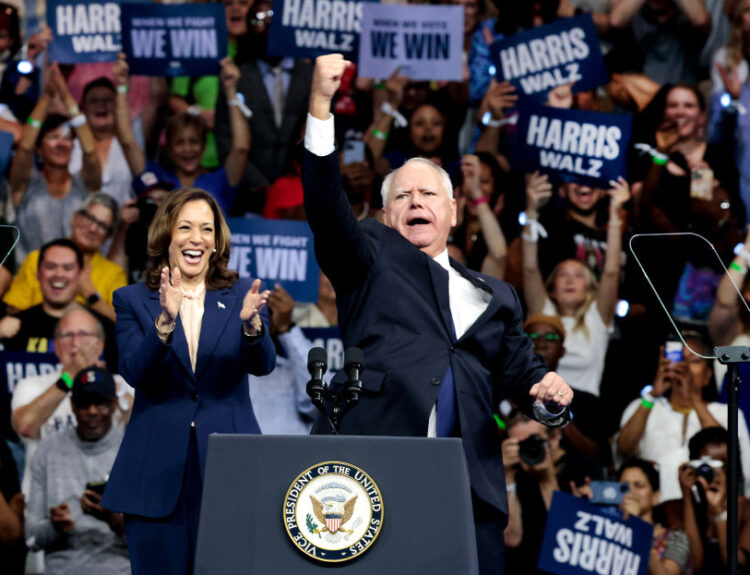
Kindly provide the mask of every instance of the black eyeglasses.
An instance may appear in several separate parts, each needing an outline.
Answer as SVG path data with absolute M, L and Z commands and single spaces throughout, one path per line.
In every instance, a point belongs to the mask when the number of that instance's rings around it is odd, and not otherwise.
M 527 334 L 531 340 L 535 340 L 541 337 L 547 341 L 551 341 L 556 342 L 561 340 L 561 335 L 553 333 L 541 334 L 534 332 L 527 332 Z
M 89 224 L 94 224 L 100 232 L 107 234 L 111 233 L 113 227 L 99 220 L 93 216 L 85 210 L 80 210 L 76 213 L 80 216 Z

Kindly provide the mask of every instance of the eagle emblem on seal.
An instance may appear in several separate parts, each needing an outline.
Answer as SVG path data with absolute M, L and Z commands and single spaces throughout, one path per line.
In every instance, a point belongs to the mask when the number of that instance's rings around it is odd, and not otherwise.
M 312 503 L 314 515 L 319 521 L 325 525 L 314 529 L 314 533 L 319 534 L 327 531 L 334 535 L 338 531 L 346 533 L 351 533 L 351 531 L 343 527 L 353 516 L 357 495 L 343 502 L 337 498 L 323 498 L 323 502 L 311 495 L 310 497 Z

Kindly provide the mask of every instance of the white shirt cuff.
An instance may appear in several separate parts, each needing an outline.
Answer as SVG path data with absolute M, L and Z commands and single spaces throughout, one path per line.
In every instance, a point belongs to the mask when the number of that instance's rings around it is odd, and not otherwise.
M 330 155 L 335 149 L 334 118 L 331 113 L 328 119 L 322 120 L 314 117 L 308 113 L 307 118 L 306 129 L 304 141 L 304 145 L 307 150 L 316 155 L 321 157 Z

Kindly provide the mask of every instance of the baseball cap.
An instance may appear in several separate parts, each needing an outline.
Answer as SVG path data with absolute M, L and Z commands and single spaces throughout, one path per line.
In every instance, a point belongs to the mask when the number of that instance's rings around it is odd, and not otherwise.
M 72 392 L 72 401 L 77 404 L 81 405 L 98 404 L 104 403 L 116 397 L 115 383 L 112 374 L 104 368 L 92 365 L 80 371 L 76 376 L 73 383 Z

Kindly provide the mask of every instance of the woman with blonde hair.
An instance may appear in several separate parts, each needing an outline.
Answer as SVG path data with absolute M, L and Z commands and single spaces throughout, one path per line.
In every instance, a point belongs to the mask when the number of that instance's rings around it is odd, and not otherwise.
M 592 271 L 578 259 L 563 260 L 554 269 L 545 283 L 540 272 L 537 241 L 541 232 L 537 218 L 539 209 L 552 195 L 552 186 L 547 176 L 536 172 L 528 177 L 526 192 L 527 198 L 526 215 L 527 221 L 522 235 L 523 265 L 523 292 L 529 314 L 541 313 L 560 317 L 566 331 L 566 351 L 558 366 L 558 371 L 572 387 L 599 396 L 601 377 L 617 300 L 621 261 L 622 227 L 621 208 L 631 198 L 628 183 L 622 178 L 610 182 L 611 188 L 606 192 L 610 197 L 606 255 L 602 275 L 598 283 Z M 599 197 L 594 189 L 578 184 L 570 184 L 590 191 L 592 202 Z

